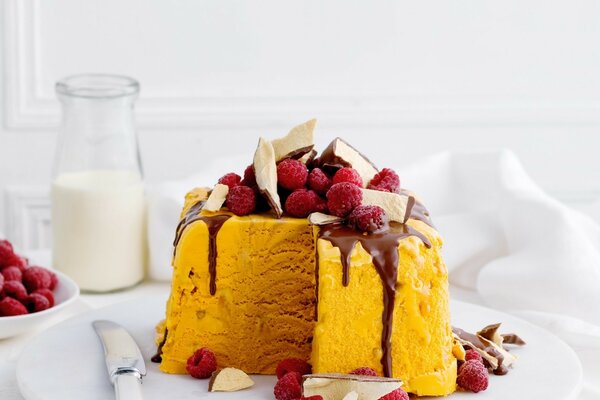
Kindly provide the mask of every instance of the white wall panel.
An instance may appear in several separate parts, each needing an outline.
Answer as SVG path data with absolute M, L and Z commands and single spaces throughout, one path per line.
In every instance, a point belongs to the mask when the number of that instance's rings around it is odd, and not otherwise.
M 43 231 L 44 221 L 29 230 L 32 220 L 46 221 L 33 212 L 14 216 L 24 190 L 42 191 L 48 186 L 59 110 L 53 91 L 54 81 L 72 73 L 105 72 L 128 74 L 142 81 L 142 93 L 137 107 L 142 155 L 147 178 L 154 182 L 192 174 L 221 152 L 250 155 L 258 135 L 280 136 L 293 124 L 313 116 L 320 118 L 319 140 L 323 144 L 337 134 L 346 137 L 383 164 L 406 163 L 440 150 L 508 147 L 516 151 L 535 179 L 546 189 L 567 200 L 595 199 L 600 191 L 600 159 L 596 156 L 600 143 L 600 1 L 508 0 L 341 1 L 237 0 L 228 2 L 185 0 L 5 0 L 1 3 L 2 21 L 1 41 L 2 96 L 0 140 L 0 192 L 0 231 L 7 231 L 28 246 L 45 246 L 47 239 L 21 233 Z

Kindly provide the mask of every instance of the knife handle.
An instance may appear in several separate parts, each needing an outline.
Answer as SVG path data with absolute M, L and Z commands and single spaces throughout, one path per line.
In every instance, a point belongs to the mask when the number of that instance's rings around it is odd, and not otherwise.
M 137 374 L 133 373 L 124 373 L 115 376 L 114 385 L 116 397 L 116 400 L 143 400 L 141 389 L 141 380 Z

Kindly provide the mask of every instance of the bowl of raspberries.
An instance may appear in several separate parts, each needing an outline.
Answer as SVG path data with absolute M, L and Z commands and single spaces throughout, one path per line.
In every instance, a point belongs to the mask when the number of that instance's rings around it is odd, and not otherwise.
M 79 289 L 73 281 L 62 273 L 50 270 L 42 267 L 29 264 L 28 260 L 15 252 L 11 243 L 6 240 L 0 240 L 0 339 L 17 335 L 28 331 L 75 300 L 79 294 Z

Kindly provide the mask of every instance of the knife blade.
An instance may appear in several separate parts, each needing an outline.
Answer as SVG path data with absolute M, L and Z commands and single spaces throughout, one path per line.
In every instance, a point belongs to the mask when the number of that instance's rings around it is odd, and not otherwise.
M 136 343 L 130 334 L 121 326 L 111 321 L 101 320 L 93 321 L 93 326 L 102 343 L 104 349 L 106 365 L 110 381 L 114 385 L 116 400 L 142 400 L 141 386 L 142 377 L 146 375 L 146 369 L 143 357 Z

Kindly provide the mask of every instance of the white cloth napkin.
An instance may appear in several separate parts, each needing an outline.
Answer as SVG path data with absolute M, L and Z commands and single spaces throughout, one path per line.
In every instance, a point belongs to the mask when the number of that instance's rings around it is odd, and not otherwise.
M 397 168 L 403 186 L 416 192 L 430 210 L 436 225 L 445 239 L 444 256 L 450 272 L 450 283 L 457 293 L 470 293 L 487 306 L 511 313 L 548 329 L 563 339 L 577 351 L 584 368 L 584 390 L 580 399 L 600 399 L 600 308 L 600 226 L 584 215 L 569 208 L 545 194 L 529 177 L 513 153 L 506 151 L 476 153 L 442 153 L 405 168 Z M 243 171 L 244 165 L 241 159 L 214 162 L 205 172 L 192 179 L 158 188 L 152 193 L 149 211 L 149 233 L 152 276 L 158 279 L 170 279 L 171 243 L 185 192 L 193 186 L 209 185 L 224 173 L 233 170 Z

